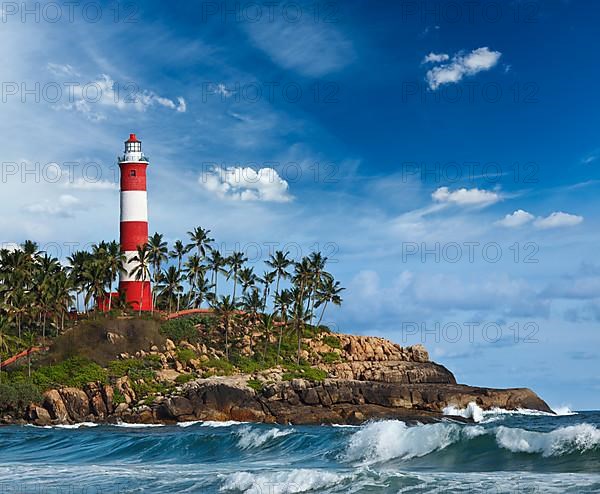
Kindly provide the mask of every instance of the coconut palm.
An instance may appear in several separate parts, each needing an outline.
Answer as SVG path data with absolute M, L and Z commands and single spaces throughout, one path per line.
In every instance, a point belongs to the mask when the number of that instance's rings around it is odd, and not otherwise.
M 277 354 L 277 361 L 279 362 L 284 328 L 287 328 L 288 312 L 294 302 L 294 298 L 290 290 L 283 290 L 275 295 L 274 306 L 275 313 L 280 314 L 282 320 L 280 326 L 278 341 Z
M 132 258 L 131 262 L 134 266 L 130 274 L 138 281 L 143 281 L 140 285 L 139 316 L 143 310 L 143 290 L 146 282 L 150 277 L 150 259 L 148 247 L 148 244 L 144 244 L 136 248 L 136 255 Z
M 180 295 L 183 288 L 181 284 L 181 277 L 180 273 L 174 266 L 170 266 L 166 272 L 162 280 L 161 289 L 161 295 L 166 296 L 168 300 L 169 313 L 173 312 L 172 311 L 172 301 L 174 297 L 179 298 Z
M 161 273 L 161 269 L 162 263 L 168 261 L 168 246 L 167 242 L 163 240 L 163 235 L 156 232 L 149 238 L 148 242 L 150 261 L 152 268 L 152 274 L 153 288 L 152 292 L 153 302 L 153 306 L 152 310 L 154 310 L 154 306 L 156 302 L 157 291 L 157 287 L 159 283 L 159 277 Z
M 276 271 L 265 271 L 262 277 L 257 279 L 263 286 L 263 297 L 262 310 L 266 312 L 266 306 L 272 283 L 274 282 L 277 275 Z
M 196 298 L 196 293 L 197 287 L 201 279 L 204 279 L 206 272 L 206 266 L 202 264 L 200 257 L 196 254 L 192 254 L 187 260 L 184 266 L 184 270 L 185 276 L 190 286 L 190 301 L 194 301 Z
M 293 263 L 291 259 L 288 258 L 290 252 L 276 251 L 265 263 L 275 271 L 276 275 L 276 286 L 275 295 L 279 294 L 280 280 L 289 278 L 290 274 L 287 270 Z
M 242 286 L 242 294 L 245 295 L 248 289 L 255 286 L 256 282 L 257 282 L 257 278 L 252 267 L 242 268 L 239 273 L 238 276 L 239 281 Z
M 329 303 L 340 306 L 343 301 L 339 294 L 346 289 L 342 287 L 338 281 L 334 281 L 333 277 L 325 277 L 321 284 L 317 290 L 316 295 L 317 300 L 316 304 L 316 308 L 323 306 L 317 325 L 317 328 L 321 324 L 325 311 Z
M 127 260 L 125 253 L 121 250 L 120 245 L 115 241 L 108 243 L 106 247 L 104 262 L 104 267 L 109 281 L 108 302 L 108 310 L 112 311 L 112 300 L 113 286 L 120 272 L 123 270 Z
M 188 247 L 197 249 L 197 255 L 202 259 L 206 258 L 206 253 L 212 250 L 211 243 L 215 240 L 209 237 L 210 230 L 206 230 L 200 227 L 196 227 L 194 230 L 187 232 L 190 237 L 191 242 Z
M 222 322 L 224 327 L 225 339 L 225 352 L 227 360 L 229 360 L 229 339 L 230 323 L 233 317 L 235 317 L 237 310 L 237 306 L 230 296 L 222 296 L 214 305 L 215 312 Z
M 227 274 L 227 271 L 223 268 L 226 264 L 226 259 L 222 255 L 219 250 L 214 249 L 210 251 L 210 255 L 207 260 L 208 264 L 208 268 L 212 271 L 211 282 L 214 286 L 214 293 L 215 299 L 217 298 L 218 288 L 218 273 Z
M 294 317 L 295 329 L 297 337 L 297 364 L 301 363 L 300 362 L 302 331 L 305 317 L 307 312 L 304 307 L 304 303 L 306 296 L 307 288 L 309 285 L 313 275 L 310 259 L 305 256 L 300 262 L 295 264 L 293 280 L 295 285 L 293 292 L 295 296 L 294 309 Z
M 242 268 L 247 259 L 242 252 L 235 252 L 225 260 L 230 268 L 227 274 L 227 279 L 233 277 L 234 284 L 233 289 L 233 297 L 234 303 L 236 300 L 236 289 L 238 281 L 238 273 Z

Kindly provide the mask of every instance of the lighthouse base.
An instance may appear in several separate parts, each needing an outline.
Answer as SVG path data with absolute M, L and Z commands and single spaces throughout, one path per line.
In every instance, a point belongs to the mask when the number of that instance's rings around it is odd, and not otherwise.
M 121 294 L 125 294 L 125 300 L 128 306 L 137 311 L 151 311 L 153 308 L 151 285 L 149 281 L 144 282 L 140 281 L 123 281 L 119 283 L 119 291 Z

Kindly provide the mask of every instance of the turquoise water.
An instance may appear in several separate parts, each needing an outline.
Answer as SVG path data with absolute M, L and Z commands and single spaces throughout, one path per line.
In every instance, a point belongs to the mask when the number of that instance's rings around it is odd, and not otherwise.
M 83 426 L 76 428 L 48 428 L 9 426 L 0 428 L 0 493 L 158 493 L 171 492 L 280 494 L 301 492 L 338 493 L 415 493 L 438 492 L 483 493 L 600 493 L 600 412 L 581 412 L 573 415 L 557 416 L 497 413 L 485 415 L 478 424 L 468 425 L 448 422 L 410 427 L 399 421 L 373 422 L 360 427 L 294 426 L 230 423 L 191 423 L 161 427 Z

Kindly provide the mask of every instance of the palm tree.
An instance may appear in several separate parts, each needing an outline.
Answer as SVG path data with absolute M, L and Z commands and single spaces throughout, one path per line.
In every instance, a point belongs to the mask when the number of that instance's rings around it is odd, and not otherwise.
M 203 275 L 197 282 L 193 299 L 194 307 L 201 308 L 203 301 L 208 299 L 210 295 L 214 295 L 210 291 L 213 287 Z
M 290 274 L 287 270 L 293 262 L 288 258 L 289 252 L 275 251 L 265 263 L 275 271 L 277 277 L 276 282 L 276 286 L 275 295 L 279 294 L 280 280 L 289 278 Z
M 195 294 L 200 279 L 204 279 L 206 270 L 206 266 L 203 265 L 199 256 L 193 253 L 187 260 L 184 267 L 185 276 L 189 283 L 190 287 L 190 300 L 194 300 L 196 295 Z
M 184 245 L 181 240 L 177 240 L 174 244 L 173 249 L 169 254 L 171 258 L 177 259 L 177 270 L 179 274 L 181 274 L 182 262 L 184 256 L 190 251 L 191 247 L 188 245 Z M 180 294 L 178 294 L 177 299 L 177 311 L 179 311 L 180 303 Z
M 263 302 L 262 307 L 263 311 L 266 311 L 266 308 L 268 297 L 272 283 L 274 282 L 277 274 L 275 271 L 269 272 L 270 271 L 265 271 L 262 278 L 259 278 L 258 281 L 263 284 Z
M 162 263 L 168 261 L 168 246 L 167 242 L 163 241 L 163 235 L 157 232 L 148 239 L 150 262 L 152 266 L 152 274 L 153 288 L 152 292 L 153 304 L 152 311 L 154 310 L 154 306 L 156 302 L 157 289 L 156 288 L 159 283 L 158 277 L 160 276 Z
M 295 292 L 295 301 L 294 318 L 297 337 L 297 364 L 300 363 L 302 328 L 306 312 L 304 308 L 305 293 L 308 285 L 313 275 L 311 264 L 309 258 L 305 257 L 300 262 L 295 264 L 295 271 L 293 280 L 296 286 Z
M 237 310 L 237 306 L 235 302 L 228 296 L 222 296 L 219 301 L 215 303 L 214 309 L 216 313 L 221 319 L 223 323 L 224 327 L 225 337 L 225 351 L 227 360 L 229 360 L 229 337 L 230 323 L 231 319 L 235 316 Z
M 209 258 L 207 260 L 208 264 L 208 268 L 212 271 L 211 282 L 214 286 L 214 295 L 216 299 L 217 297 L 218 274 L 220 273 L 224 274 L 228 273 L 224 269 L 226 260 L 217 249 L 211 250 Z
M 238 277 L 239 281 L 242 286 L 242 294 L 245 295 L 248 289 L 254 286 L 257 282 L 257 278 L 252 267 L 247 267 L 249 268 L 244 268 L 239 271 Z
M 284 327 L 287 327 L 288 312 L 294 301 L 293 295 L 290 290 L 283 290 L 275 295 L 274 306 L 274 310 L 281 315 L 282 321 L 280 328 L 278 341 L 277 356 L 277 360 L 279 363 L 280 356 L 282 339 Z
M 143 301 L 143 290 L 146 282 L 150 276 L 150 271 L 149 267 L 150 263 L 150 258 L 148 249 L 148 245 L 147 243 L 137 247 L 137 253 L 131 260 L 134 266 L 130 274 L 135 277 L 137 281 L 143 281 L 140 285 L 139 316 L 141 316 Z
M 341 287 L 340 283 L 331 277 L 326 277 L 321 284 L 316 293 L 317 300 L 316 305 L 318 309 L 322 304 L 323 308 L 316 327 L 319 327 L 321 323 L 328 304 L 329 303 L 340 306 L 342 302 L 342 299 L 339 294 L 346 288 Z
M 234 303 L 236 300 L 236 290 L 238 279 L 238 273 L 243 266 L 244 263 L 248 260 L 242 252 L 235 252 L 230 256 L 228 257 L 226 261 L 230 268 L 227 274 L 227 279 L 233 276 L 234 283 L 233 290 L 233 297 Z
M 265 340 L 265 344 L 263 354 L 263 361 L 265 361 L 267 356 L 268 346 L 270 342 L 270 336 L 274 328 L 273 319 L 273 314 L 263 314 L 261 318 L 261 327 L 262 325 Z
M 215 239 L 209 237 L 210 230 L 206 230 L 200 227 L 196 227 L 194 230 L 187 232 L 191 240 L 191 244 L 188 244 L 188 247 L 197 249 L 197 253 L 200 258 L 203 259 L 206 257 L 206 253 L 212 249 L 211 244 Z
M 172 310 L 172 300 L 174 296 L 178 298 L 182 290 L 181 279 L 180 273 L 174 266 L 170 266 L 166 272 L 163 278 L 163 283 L 161 286 L 161 295 L 164 295 L 168 297 L 169 309 L 170 314 Z
M 315 302 L 316 292 L 324 279 L 332 276 L 330 274 L 325 272 L 325 266 L 328 258 L 322 256 L 321 252 L 312 252 L 309 257 L 309 261 L 312 274 L 309 285 L 310 293 L 310 316 L 309 321 L 312 325 Z
M 79 295 L 84 291 L 84 274 L 85 266 L 89 256 L 88 252 L 82 251 L 77 251 L 67 258 L 70 265 L 69 270 L 73 286 L 76 292 L 76 303 L 77 311 L 80 312 L 79 301 Z
M 121 250 L 120 245 L 115 241 L 111 241 L 106 248 L 106 255 L 104 261 L 104 265 L 109 281 L 109 288 L 108 295 L 109 299 L 108 304 L 109 313 L 112 309 L 112 301 L 113 285 L 121 271 L 123 270 L 127 260 L 125 253 Z

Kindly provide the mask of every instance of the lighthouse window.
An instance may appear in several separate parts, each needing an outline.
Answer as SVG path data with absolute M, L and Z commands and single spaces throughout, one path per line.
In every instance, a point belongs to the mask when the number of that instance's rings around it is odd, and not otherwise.
M 135 177 L 136 175 L 136 170 L 130 170 L 130 177 Z

